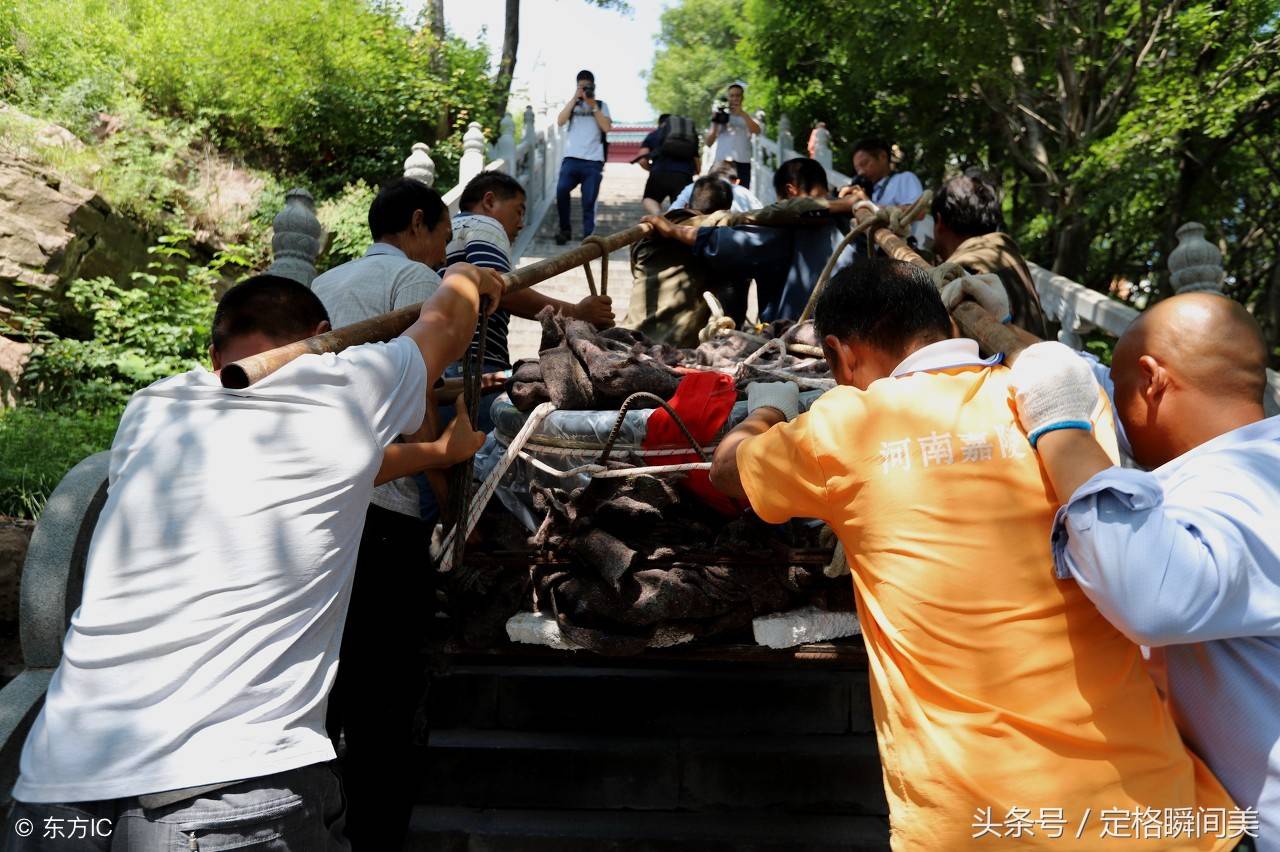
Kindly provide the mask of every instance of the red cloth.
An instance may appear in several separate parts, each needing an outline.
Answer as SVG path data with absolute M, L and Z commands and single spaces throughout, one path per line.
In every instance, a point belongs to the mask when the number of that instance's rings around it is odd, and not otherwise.
M 737 393 L 733 377 L 723 373 L 707 371 L 690 371 L 683 378 L 668 403 L 700 444 L 704 445 L 714 439 L 727 420 L 737 399 Z M 643 448 L 652 449 L 688 445 L 688 440 L 673 419 L 664 409 L 658 408 L 648 418 Z M 738 515 L 742 507 L 713 488 L 706 471 L 691 471 L 684 483 L 689 490 L 717 510 L 726 515 Z M 652 457 L 648 464 L 675 464 L 701 461 L 693 450 L 686 454 Z

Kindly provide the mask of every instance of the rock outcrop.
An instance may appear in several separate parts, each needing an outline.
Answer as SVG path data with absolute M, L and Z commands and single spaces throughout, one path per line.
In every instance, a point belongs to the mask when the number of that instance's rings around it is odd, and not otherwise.
M 0 146 L 0 302 L 12 304 L 20 282 L 43 291 L 56 299 L 61 297 L 68 283 L 77 278 L 88 278 L 104 275 L 119 278 L 146 266 L 148 237 L 144 230 L 131 220 L 115 212 L 107 201 L 93 190 L 67 180 L 45 166 Z
M 0 408 L 16 405 L 17 388 L 24 368 L 32 348 L 31 344 L 19 342 L 0 336 Z M 4 312 L 0 309 L 0 320 L 3 320 Z
M 22 570 L 34 525 L 33 523 L 0 516 L 0 633 L 4 632 L 7 625 L 16 624 L 18 617 L 19 589 Z

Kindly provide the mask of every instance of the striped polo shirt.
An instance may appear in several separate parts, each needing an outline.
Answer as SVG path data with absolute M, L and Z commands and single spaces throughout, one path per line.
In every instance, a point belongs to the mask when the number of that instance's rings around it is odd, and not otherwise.
M 503 273 L 511 271 L 510 242 L 502 225 L 494 218 L 477 213 L 463 212 L 452 218 L 453 237 L 447 248 L 446 263 L 467 262 L 479 267 L 495 269 Z M 487 367 L 500 366 L 505 369 L 511 367 L 508 344 L 509 312 L 499 309 L 489 318 L 485 357 Z M 478 327 L 467 356 L 474 359 L 479 346 L 479 327 Z

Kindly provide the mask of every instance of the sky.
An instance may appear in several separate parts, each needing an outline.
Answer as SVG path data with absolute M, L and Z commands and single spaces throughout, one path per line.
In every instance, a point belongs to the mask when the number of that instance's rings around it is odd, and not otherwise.
M 647 101 L 645 79 L 641 76 L 651 65 L 664 0 L 631 0 L 630 14 L 598 9 L 584 0 L 521 0 L 520 41 L 509 109 L 517 119 L 527 102 L 539 106 L 548 99 L 559 107 L 574 94 L 576 73 L 585 67 L 595 73 L 598 96 L 606 102 L 615 121 L 649 121 L 656 114 Z M 501 50 L 505 9 L 504 0 L 444 0 L 446 26 L 451 33 L 473 42 L 484 36 L 496 65 Z M 423 7 L 423 0 L 407 0 L 407 11 L 415 14 Z

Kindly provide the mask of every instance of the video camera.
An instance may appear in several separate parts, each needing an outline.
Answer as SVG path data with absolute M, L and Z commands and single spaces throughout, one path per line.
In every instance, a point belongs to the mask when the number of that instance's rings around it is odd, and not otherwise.
M 727 99 L 721 98 L 714 103 L 711 120 L 713 124 L 720 124 L 727 125 L 730 120 L 730 113 Z

